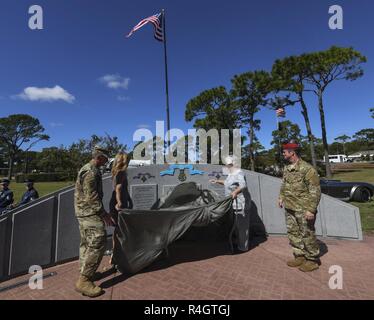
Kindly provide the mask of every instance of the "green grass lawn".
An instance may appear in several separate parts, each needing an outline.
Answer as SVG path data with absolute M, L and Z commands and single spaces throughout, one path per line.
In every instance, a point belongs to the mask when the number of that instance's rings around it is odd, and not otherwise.
M 362 226 L 364 232 L 369 234 L 374 234 L 374 200 L 370 201 L 372 202 L 366 203 L 360 203 L 352 202 L 351 204 L 355 206 L 359 207 L 360 211 Z M 366 182 L 374 184 L 374 169 L 360 169 L 362 170 L 357 170 L 349 172 L 341 172 L 334 174 L 334 179 L 345 181 L 362 182 Z
M 38 182 L 40 183 L 35 183 L 35 187 L 38 192 L 40 197 L 49 194 L 66 187 L 75 184 L 72 182 Z M 19 202 L 23 194 L 26 190 L 25 184 L 23 183 L 18 183 L 12 182 L 10 186 L 10 187 L 14 193 L 15 202 Z
M 359 207 L 363 231 L 368 234 L 374 235 L 374 200 L 370 201 L 372 202 L 366 203 L 360 203 L 352 202 L 351 204 L 355 206 Z
M 363 182 L 367 182 L 373 184 L 374 184 L 374 169 L 361 169 L 359 170 L 355 170 L 344 172 L 340 172 L 333 175 L 333 178 L 339 180 L 346 181 Z

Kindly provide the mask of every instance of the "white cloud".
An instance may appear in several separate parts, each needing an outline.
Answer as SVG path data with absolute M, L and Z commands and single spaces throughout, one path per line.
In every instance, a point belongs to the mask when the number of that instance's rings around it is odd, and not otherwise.
M 119 101 L 128 101 L 131 99 L 129 97 L 125 96 L 118 96 L 117 99 Z
M 13 98 L 19 98 L 24 100 L 35 101 L 41 101 L 52 102 L 62 100 L 69 103 L 73 103 L 76 98 L 60 86 L 56 85 L 56 86 L 52 88 L 48 88 L 28 87 L 24 89 L 22 93 L 12 97 Z
M 58 123 L 52 122 L 51 121 L 50 126 L 54 128 L 57 127 L 61 127 L 65 125 L 62 123 Z
M 120 88 L 124 89 L 128 89 L 128 87 L 130 82 L 130 78 L 126 78 L 122 77 L 118 74 L 109 74 L 99 78 L 99 81 L 106 85 L 108 88 L 115 89 L 120 89 Z

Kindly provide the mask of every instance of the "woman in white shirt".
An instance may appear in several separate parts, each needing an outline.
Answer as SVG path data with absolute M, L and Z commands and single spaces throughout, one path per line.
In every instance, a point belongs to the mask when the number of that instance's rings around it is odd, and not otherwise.
M 247 187 L 246 183 L 245 176 L 241 169 L 234 165 L 234 157 L 228 156 L 225 160 L 225 166 L 222 172 L 228 176 L 225 180 L 209 180 L 213 183 L 224 185 L 225 189 L 225 195 L 230 196 L 234 199 L 233 203 L 233 207 L 235 215 L 236 215 L 235 220 L 236 220 L 234 232 L 236 237 L 235 243 L 238 250 L 243 251 L 248 251 L 249 233 L 249 215 L 245 208 L 245 198 L 243 192 L 243 190 Z

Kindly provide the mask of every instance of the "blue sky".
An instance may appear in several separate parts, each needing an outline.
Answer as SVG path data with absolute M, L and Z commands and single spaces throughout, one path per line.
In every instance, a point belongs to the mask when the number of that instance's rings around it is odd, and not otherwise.
M 342 134 L 352 135 L 360 129 L 374 127 L 368 109 L 374 107 L 374 43 L 373 39 L 374 21 L 374 4 L 373 0 L 337 1 L 317 0 L 313 1 L 301 0 L 236 0 L 228 1 L 210 0 L 168 1 L 146 0 L 129 1 L 121 0 L 32 0 L 3 0 L 1 4 L 0 23 L 0 117 L 18 113 L 26 113 L 40 119 L 51 139 L 36 146 L 34 150 L 53 145 L 68 145 L 80 138 L 87 138 L 93 133 L 102 135 L 106 132 L 119 137 L 122 142 L 133 146 L 132 135 L 139 126 L 147 126 L 154 132 L 156 120 L 165 120 L 165 98 L 163 46 L 153 38 L 153 28 L 148 24 L 127 40 L 125 36 L 140 20 L 165 8 L 167 13 L 167 28 L 171 125 L 186 132 L 193 124 L 184 122 L 185 104 L 202 91 L 221 85 L 230 88 L 230 80 L 235 74 L 258 69 L 270 70 L 274 60 L 285 56 L 326 49 L 332 45 L 352 46 L 368 57 L 364 77 L 354 82 L 333 83 L 326 93 L 326 117 L 329 141 Z M 264 146 L 269 147 L 272 133 L 276 125 L 274 112 L 264 109 L 257 116 L 263 121 L 258 137 Z M 344 11 L 344 30 L 333 31 L 328 28 L 329 5 L 340 4 Z M 29 7 L 35 4 L 42 6 L 44 13 L 44 29 L 35 31 L 28 28 Z M 320 121 L 315 98 L 311 95 L 308 99 L 314 135 L 320 136 Z M 61 98 L 55 101 L 31 101 L 26 99 L 40 92 L 39 88 L 51 88 L 50 94 Z M 288 109 L 287 118 L 298 123 L 304 132 L 304 124 L 299 107 Z

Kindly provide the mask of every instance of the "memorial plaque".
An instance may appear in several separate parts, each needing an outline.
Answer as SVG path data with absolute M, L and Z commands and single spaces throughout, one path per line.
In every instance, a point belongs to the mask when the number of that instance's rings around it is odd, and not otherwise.
M 177 185 L 164 185 L 162 191 L 163 189 L 162 193 L 164 197 L 165 196 L 169 195 L 172 191 Z M 201 190 L 202 188 L 202 184 L 198 183 L 196 183 L 198 189 Z
M 165 196 L 169 194 L 170 194 L 170 192 L 177 186 L 175 185 L 164 185 L 163 188 L 163 196 Z
M 142 185 L 131 185 L 131 196 L 133 203 L 133 209 L 150 209 L 157 200 L 157 185 L 155 184 L 144 184 Z

